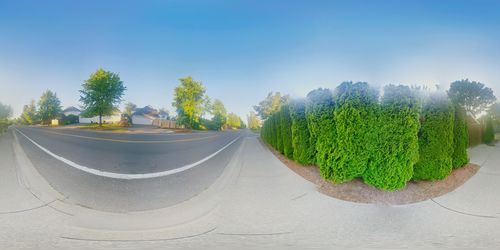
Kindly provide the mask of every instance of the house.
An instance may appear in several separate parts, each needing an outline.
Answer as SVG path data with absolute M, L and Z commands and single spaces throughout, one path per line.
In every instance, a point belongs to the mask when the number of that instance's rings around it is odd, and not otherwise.
M 81 110 L 73 106 L 71 106 L 67 108 L 62 111 L 65 116 L 73 115 L 78 116 L 81 114 Z
M 139 125 L 153 125 L 153 121 L 160 118 L 160 113 L 155 109 L 149 105 L 142 108 L 136 108 L 132 114 L 132 124 Z

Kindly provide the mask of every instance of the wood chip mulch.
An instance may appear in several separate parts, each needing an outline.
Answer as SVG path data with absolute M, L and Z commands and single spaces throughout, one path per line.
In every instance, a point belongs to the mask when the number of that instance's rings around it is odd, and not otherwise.
M 440 181 L 412 181 L 408 182 L 405 188 L 395 191 L 385 191 L 377 189 L 366 184 L 359 178 L 347 183 L 337 184 L 331 182 L 323 179 L 317 166 L 304 166 L 294 161 L 287 158 L 274 149 L 259 139 L 265 148 L 266 147 L 282 162 L 293 171 L 307 180 L 317 185 L 317 190 L 326 195 L 339 199 L 353 202 L 362 203 L 398 205 L 411 204 L 440 196 L 452 191 L 459 187 L 476 174 L 480 166 L 470 163 L 461 168 L 453 170 L 449 176 L 445 179 Z

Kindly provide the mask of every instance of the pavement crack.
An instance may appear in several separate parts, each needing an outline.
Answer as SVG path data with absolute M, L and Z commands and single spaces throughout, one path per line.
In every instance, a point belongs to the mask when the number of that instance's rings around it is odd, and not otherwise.
M 148 239 L 99 239 L 81 238 L 75 237 L 61 236 L 58 238 L 69 240 L 85 241 L 94 242 L 145 242 L 166 241 L 170 241 L 179 240 L 197 237 L 202 236 L 206 234 L 208 234 L 216 230 L 218 228 L 214 227 L 207 231 L 196 234 L 184 236 L 170 238 Z
M 298 196 L 291 199 L 292 200 L 297 200 L 307 195 L 307 193 L 305 193 L 303 194 Z
M 58 200 L 53 200 L 53 201 L 34 207 L 26 209 L 12 211 L 0 212 L 0 215 L 9 214 L 13 214 L 26 212 L 35 210 L 41 208 L 49 206 L 50 208 L 50 204 Z
M 441 204 L 433 199 L 429 199 L 432 201 L 436 204 L 443 208 L 453 212 L 458 213 L 464 215 L 476 217 L 486 218 L 490 218 L 494 219 L 498 218 L 497 216 L 485 215 L 481 215 L 469 213 L 459 211 L 445 206 Z

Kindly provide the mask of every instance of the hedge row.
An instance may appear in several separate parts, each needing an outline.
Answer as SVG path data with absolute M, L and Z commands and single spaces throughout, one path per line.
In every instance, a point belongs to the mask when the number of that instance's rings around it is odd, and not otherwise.
M 452 159 L 454 147 L 453 142 L 454 138 L 453 134 L 454 120 L 454 109 L 450 101 L 444 97 L 434 95 L 430 97 L 423 107 L 421 123 L 422 125 L 419 138 L 419 144 L 420 160 L 415 166 L 413 179 L 418 180 L 439 180 L 444 178 L 449 175 L 453 167 L 453 163 Z
M 305 100 L 295 100 L 282 107 L 279 112 L 272 115 L 264 122 L 261 132 L 263 140 L 293 160 L 305 165 L 314 164 L 319 166 L 322 177 L 336 183 L 346 182 L 356 178 L 362 178 L 365 183 L 384 190 L 395 190 L 403 188 L 409 180 L 435 180 L 444 178 L 450 173 L 452 168 L 463 166 L 468 162 L 467 151 L 467 129 L 464 111 L 453 107 L 448 99 L 440 96 L 432 96 L 423 99 L 413 90 L 405 86 L 386 86 L 382 97 L 366 83 L 344 82 L 332 92 L 328 89 L 319 89 L 311 91 Z

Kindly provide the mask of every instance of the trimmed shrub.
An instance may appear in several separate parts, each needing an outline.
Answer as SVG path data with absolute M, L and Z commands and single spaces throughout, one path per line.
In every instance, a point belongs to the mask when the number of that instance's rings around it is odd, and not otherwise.
M 492 144 L 495 140 L 494 122 L 492 118 L 488 116 L 485 121 L 486 123 L 485 132 L 484 130 L 483 138 L 483 142 L 486 144 Z
M 452 159 L 453 168 L 458 168 L 466 165 L 469 161 L 467 150 L 468 144 L 468 139 L 469 135 L 468 134 L 466 113 L 465 109 L 455 104 L 455 113 L 453 133 L 454 133 L 454 148 L 453 152 Z
M 419 135 L 419 153 L 420 157 L 419 161 L 415 166 L 413 179 L 418 180 L 440 180 L 449 175 L 452 169 L 452 158 L 454 147 L 453 137 L 454 117 L 454 109 L 450 101 L 446 98 L 439 95 L 431 95 L 424 105 L 421 118 L 421 127 Z
M 310 134 L 305 113 L 305 101 L 301 99 L 291 102 L 290 107 L 290 114 L 292 121 L 291 131 L 292 135 L 293 157 L 294 160 L 301 164 L 306 165 L 312 164 L 314 161 L 314 157 L 315 149 L 312 147 Z
M 281 110 L 280 110 L 274 114 L 275 118 L 275 125 L 276 143 L 276 150 L 277 150 L 282 154 L 284 153 L 283 140 L 281 126 Z
M 322 177 L 326 179 L 330 179 L 332 174 L 332 167 L 331 167 L 334 149 L 335 149 L 335 140 L 336 134 L 334 116 L 334 103 L 332 94 L 330 90 L 319 88 L 308 93 L 306 101 L 306 117 L 311 140 L 311 146 L 315 151 L 315 163 L 319 166 Z
M 336 183 L 341 183 L 349 181 L 356 177 L 361 176 L 366 170 L 370 157 L 375 149 L 373 147 L 372 134 L 376 128 L 376 122 L 378 106 L 378 93 L 369 87 L 367 83 L 359 82 L 354 84 L 351 82 L 343 82 L 336 90 L 335 96 L 336 106 L 334 112 L 334 117 L 336 133 L 335 147 L 331 165 L 332 171 L 331 180 Z
M 292 136 L 291 123 L 292 123 L 290 115 L 289 105 L 287 104 L 281 106 L 280 111 L 280 127 L 283 145 L 283 154 L 287 157 L 291 159 L 293 159 L 293 153 Z
M 395 190 L 403 188 L 413 175 L 413 167 L 417 163 L 419 155 L 418 144 L 418 133 L 420 125 L 419 118 L 421 107 L 413 91 L 408 86 L 401 86 L 389 85 L 384 88 L 384 94 L 375 124 L 376 130 L 370 137 L 372 148 L 368 151 L 372 153 L 367 169 L 362 176 L 365 183 L 380 189 L 389 190 Z

